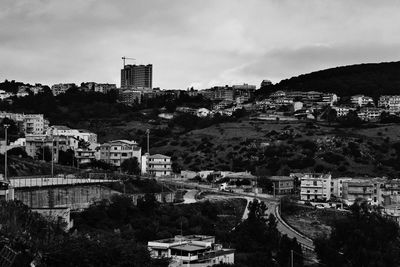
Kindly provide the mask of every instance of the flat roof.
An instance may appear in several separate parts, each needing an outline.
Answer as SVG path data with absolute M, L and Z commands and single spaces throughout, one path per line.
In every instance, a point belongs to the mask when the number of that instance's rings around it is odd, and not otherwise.
M 201 250 L 207 249 L 206 248 L 205 246 L 197 245 L 190 243 L 191 244 L 187 244 L 179 245 L 171 247 L 171 249 L 173 249 L 185 251 L 191 252 Z
M 266 178 L 273 181 L 288 180 L 294 180 L 294 178 L 289 176 L 273 176 Z

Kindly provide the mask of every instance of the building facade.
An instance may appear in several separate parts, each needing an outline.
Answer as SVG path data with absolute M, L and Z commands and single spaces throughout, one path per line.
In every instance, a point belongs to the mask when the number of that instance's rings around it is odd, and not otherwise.
M 151 155 L 150 155 L 146 153 L 146 154 L 142 156 L 142 163 L 141 168 L 142 174 L 146 174 L 157 177 L 169 176 L 172 175 L 172 166 L 171 157 L 159 154 Z
M 100 160 L 115 166 L 121 166 L 123 161 L 135 157 L 136 157 L 140 167 L 141 157 L 141 149 L 138 145 L 138 143 L 134 141 L 124 140 L 115 140 L 104 144 L 100 145 Z
M 331 174 L 311 173 L 307 173 L 300 176 L 300 199 L 304 201 L 330 200 L 331 195 Z
M 268 178 L 273 184 L 274 195 L 275 194 L 279 194 L 277 195 L 286 194 L 292 194 L 294 191 L 294 178 L 289 176 L 273 176 Z
M 146 65 L 125 65 L 123 69 L 121 71 L 121 88 L 143 88 L 152 89 L 152 66 L 153 65 L 150 64 Z

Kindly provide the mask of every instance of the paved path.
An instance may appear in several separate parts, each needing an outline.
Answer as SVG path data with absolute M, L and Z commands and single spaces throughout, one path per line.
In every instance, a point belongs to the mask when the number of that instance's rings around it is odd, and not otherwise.
M 34 177 L 36 178 L 10 178 L 10 185 L 16 189 L 20 188 L 43 187 L 47 187 L 65 185 L 89 184 L 97 184 L 104 183 L 119 182 L 114 180 L 92 179 L 72 178 L 60 178 L 56 177 L 52 178 L 44 177 L 45 178 L 40 178 Z

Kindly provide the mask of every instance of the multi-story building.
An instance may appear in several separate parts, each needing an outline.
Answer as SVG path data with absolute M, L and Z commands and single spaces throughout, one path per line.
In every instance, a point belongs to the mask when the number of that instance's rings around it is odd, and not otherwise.
M 331 179 L 331 190 L 330 188 L 331 193 L 331 197 L 334 196 L 338 198 L 343 198 L 343 184 L 346 182 L 351 181 L 351 178 L 343 177 L 339 178 L 337 178 Z
M 26 152 L 30 157 L 35 158 L 37 157 L 37 154 L 40 149 L 44 149 L 44 147 L 55 148 L 54 143 L 51 138 L 50 136 L 43 134 L 27 134 L 26 137 L 25 144 L 25 148 Z
M 150 64 L 146 65 L 125 65 L 123 69 L 121 71 L 121 88 L 143 88 L 152 89 L 152 66 L 153 65 Z
M 372 98 L 368 96 L 360 95 L 355 95 L 351 97 L 351 103 L 356 106 L 363 107 L 361 106 L 365 106 L 369 104 L 374 105 L 374 102 Z
M 43 114 L 24 114 L 23 117 L 23 129 L 25 134 L 42 134 L 48 129 L 49 125 L 49 121 L 45 119 L 44 118 Z
M 119 102 L 124 104 L 127 105 L 131 105 L 137 103 L 141 103 L 141 100 L 143 92 L 138 90 L 126 89 L 128 90 L 120 90 L 118 97 Z
M 138 145 L 138 143 L 134 141 L 124 140 L 115 140 L 104 144 L 100 145 L 100 160 L 119 167 L 124 160 L 136 157 L 140 167 L 141 157 L 141 149 Z
M 103 93 L 107 93 L 112 90 L 116 90 L 116 84 L 112 84 L 104 83 L 100 84 L 96 83 L 95 82 L 93 90 L 96 92 Z
M 159 177 L 168 176 L 172 175 L 172 166 L 171 157 L 159 154 L 151 155 L 150 155 L 146 153 L 146 154 L 142 156 L 142 161 L 141 168 L 142 174 L 148 174 L 152 176 Z
M 300 91 L 286 91 L 285 97 L 290 98 L 294 100 L 301 100 L 305 99 L 307 95 L 306 92 Z
M 382 95 L 384 96 L 380 96 L 378 103 L 378 107 L 384 108 L 390 112 L 388 113 L 395 114 L 400 112 L 400 95 Z
M 288 176 L 273 176 L 268 178 L 273 184 L 274 195 L 275 194 L 290 194 L 294 192 L 294 177 Z
M 336 94 L 332 93 L 326 93 L 322 95 L 322 101 L 323 103 L 331 106 L 338 101 L 338 98 Z
M 73 83 L 61 83 L 59 84 L 54 84 L 51 88 L 51 90 L 54 96 L 56 96 L 60 94 L 64 93 L 70 89 L 77 86 Z
M 78 148 L 78 149 L 75 150 L 75 154 L 74 156 L 77 162 L 78 166 L 84 164 L 90 163 L 94 161 L 96 158 L 95 154 L 96 152 L 95 150 Z
M 358 116 L 361 120 L 366 121 L 375 121 L 379 120 L 381 115 L 384 110 L 380 108 L 368 107 L 362 107 L 357 113 Z
M 60 125 L 54 125 L 50 127 L 49 127 L 46 132 L 49 136 L 53 136 L 55 137 L 60 136 L 64 136 L 66 137 L 75 139 L 75 141 L 72 140 L 73 144 L 71 143 L 71 148 L 74 149 L 78 148 L 77 145 L 80 139 L 81 140 L 82 140 L 88 143 L 89 143 L 92 148 L 97 144 L 97 134 L 88 131 L 83 129 L 72 129 L 66 126 Z
M 379 205 L 383 204 L 383 194 L 382 194 L 385 182 L 385 180 L 380 178 L 374 178 L 372 179 L 353 179 L 349 181 L 345 181 L 343 184 L 343 198 L 349 205 L 354 203 L 358 198 L 365 199 L 373 205 Z
M 352 107 L 342 106 L 333 106 L 332 109 L 334 109 L 336 111 L 337 115 L 337 117 L 342 117 L 347 115 L 351 110 L 353 111 L 357 110 L 356 109 Z
M 311 173 L 307 173 L 300 176 L 300 199 L 305 201 L 324 200 L 329 200 L 331 196 L 331 174 Z
M 270 98 L 277 98 L 284 97 L 286 96 L 286 92 L 281 90 L 279 90 L 275 92 L 270 94 Z
M 307 100 L 316 102 L 317 101 L 321 101 L 323 94 L 322 92 L 312 91 L 308 91 L 307 93 L 306 91 L 306 96 Z
M 215 244 L 215 236 L 193 235 L 188 236 L 176 236 L 173 238 L 151 241 L 148 242 L 148 249 L 152 258 L 166 258 L 171 260 L 169 267 L 170 266 L 187 266 L 206 267 L 218 264 L 234 264 L 234 249 L 228 249 L 224 248 L 219 244 Z

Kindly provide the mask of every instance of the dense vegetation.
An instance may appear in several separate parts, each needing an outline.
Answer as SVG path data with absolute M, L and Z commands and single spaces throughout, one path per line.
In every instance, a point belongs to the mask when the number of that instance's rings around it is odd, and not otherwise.
M 398 223 L 391 219 L 383 217 L 379 212 L 371 207 L 364 201 L 360 201 L 351 206 L 351 215 L 335 221 L 332 233 L 329 238 L 322 238 L 316 241 L 316 250 L 321 263 L 326 266 L 363 266 L 367 267 L 372 266 L 400 266 L 400 235 Z
M 323 92 L 332 92 L 342 96 L 346 96 L 358 94 L 363 94 L 375 97 L 386 94 L 399 94 L 400 82 L 400 62 L 390 62 L 386 63 L 362 64 L 339 67 L 323 70 L 301 75 L 280 81 L 279 83 L 262 88 L 263 94 L 268 94 L 279 89 L 307 91 L 313 90 Z

